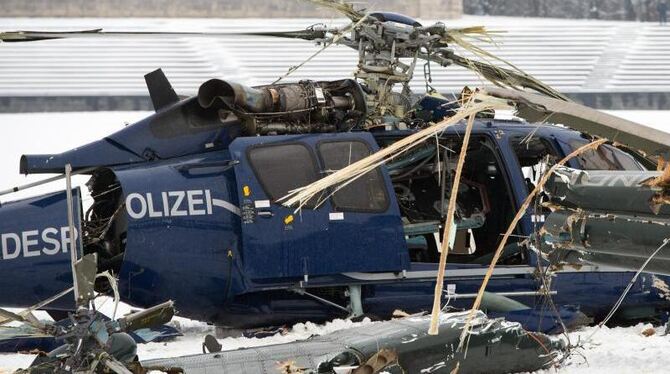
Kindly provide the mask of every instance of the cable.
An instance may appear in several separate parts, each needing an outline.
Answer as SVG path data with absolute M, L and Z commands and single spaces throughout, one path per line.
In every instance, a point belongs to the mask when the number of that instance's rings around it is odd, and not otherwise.
M 637 279 L 644 269 L 653 258 L 662 249 L 670 242 L 670 238 L 665 238 L 663 242 L 647 259 L 642 265 L 630 281 L 622 294 L 611 310 L 605 318 L 605 319 L 598 324 L 598 328 L 586 339 L 591 340 L 594 335 L 601 330 L 602 326 L 606 324 L 612 317 L 616 312 L 622 303 L 625 297 Z
M 285 78 L 297 70 L 317 56 L 332 45 L 337 44 L 339 40 L 343 38 L 345 34 L 353 30 L 365 21 L 369 15 L 368 13 L 355 23 L 350 24 L 349 26 L 344 29 L 338 34 L 334 35 L 330 42 L 331 43 L 324 42 L 324 46 L 311 55 L 301 63 L 295 66 L 290 67 L 288 71 L 273 82 L 271 84 L 273 85 L 278 83 Z

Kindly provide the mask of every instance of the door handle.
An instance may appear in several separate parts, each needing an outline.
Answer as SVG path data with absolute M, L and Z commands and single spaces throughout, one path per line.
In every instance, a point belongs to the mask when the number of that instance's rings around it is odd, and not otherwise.
M 272 218 L 274 215 L 275 214 L 270 211 L 258 211 L 257 214 L 257 216 L 264 218 Z

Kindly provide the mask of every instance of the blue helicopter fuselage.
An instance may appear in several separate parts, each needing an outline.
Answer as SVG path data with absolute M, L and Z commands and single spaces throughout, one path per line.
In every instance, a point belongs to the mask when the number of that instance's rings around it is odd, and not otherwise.
M 410 313 L 431 310 L 437 265 L 434 255 L 427 257 L 430 231 L 411 234 L 389 167 L 382 167 L 339 191 L 330 191 L 298 212 L 277 202 L 287 191 L 313 181 L 411 133 L 406 131 L 234 137 L 221 127 L 191 126 L 192 132 L 177 134 L 187 145 L 181 148 L 169 142 L 176 135 L 159 126 L 146 126 L 59 155 L 23 157 L 21 170 L 59 170 L 65 162 L 79 169 L 96 165 L 117 182 L 119 214 L 113 217 L 122 251 L 110 267 L 118 274 L 121 298 L 132 305 L 147 307 L 172 298 L 182 316 L 240 329 L 346 316 L 353 286 L 360 290 L 363 312 L 386 318 L 397 308 Z M 453 307 L 469 307 L 489 265 L 485 255 L 493 250 L 497 235 L 486 231 L 487 224 L 499 230 L 529 194 L 521 160 L 512 143 L 532 133 L 561 158 L 583 139 L 578 132 L 551 126 L 533 126 L 512 121 L 478 120 L 472 135 L 488 158 L 476 166 L 489 170 L 482 180 L 471 185 L 486 191 L 489 208 L 484 226 L 463 229 L 464 236 L 487 237 L 448 260 L 445 282 L 446 298 Z M 66 239 L 59 229 L 67 225 L 64 193 L 2 204 L 0 215 L 22 215 L 22 219 L 2 221 L 0 269 L 0 305 L 26 307 L 69 287 L 70 265 Z M 548 284 L 556 305 L 575 305 L 594 319 L 604 316 L 634 274 L 611 268 L 588 267 L 558 270 Z M 546 265 L 533 251 L 514 252 L 510 261 L 498 265 L 487 289 L 534 307 L 545 299 L 537 270 Z M 645 275 L 637 280 L 622 309 L 657 315 L 670 307 L 659 283 L 669 281 L 663 276 Z M 528 212 L 515 232 L 516 237 L 529 238 L 542 221 L 537 212 Z M 449 128 L 440 138 L 458 140 L 465 128 L 461 125 Z M 141 142 L 143 130 L 160 139 L 152 149 Z M 414 199 L 431 192 L 412 185 Z M 195 145 L 204 151 L 187 154 Z M 80 242 L 78 250 L 93 251 Z M 65 297 L 58 307 L 70 307 Z M 439 224 L 433 236 L 439 240 Z M 572 167 L 579 168 L 584 165 L 574 161 Z M 84 231 L 79 221 L 78 232 Z

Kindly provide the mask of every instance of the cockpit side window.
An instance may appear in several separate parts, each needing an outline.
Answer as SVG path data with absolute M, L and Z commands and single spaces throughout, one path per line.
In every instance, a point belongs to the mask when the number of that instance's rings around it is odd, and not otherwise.
M 379 168 L 367 173 L 350 183 L 335 191 L 332 197 L 332 203 L 337 210 L 344 211 L 373 212 L 382 212 L 388 210 L 389 200 L 383 178 Z M 346 141 L 331 141 L 319 143 L 317 147 L 319 155 L 323 163 L 326 173 L 331 173 L 341 169 L 370 155 L 372 151 L 366 143 L 356 140 L 348 140 Z
M 516 156 L 520 166 L 528 193 L 530 193 L 535 187 L 543 173 L 554 163 L 559 159 L 558 153 L 551 145 L 550 141 L 541 137 L 530 137 L 519 135 L 510 137 L 510 144 Z
M 319 179 L 318 169 L 315 158 L 308 147 L 299 143 L 290 143 L 292 144 L 266 145 L 253 147 L 249 149 L 247 156 L 255 174 L 267 195 L 275 202 L 292 190 L 312 183 Z M 314 207 L 314 202 L 309 201 L 306 207 Z

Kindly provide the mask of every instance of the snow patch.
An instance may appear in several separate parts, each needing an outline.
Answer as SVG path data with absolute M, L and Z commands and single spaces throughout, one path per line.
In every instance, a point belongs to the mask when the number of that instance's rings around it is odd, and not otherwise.
M 558 369 L 549 369 L 536 372 L 536 374 L 614 374 L 637 373 L 667 373 L 670 366 L 670 357 L 666 354 L 670 349 L 670 336 L 664 336 L 664 327 L 653 327 L 649 324 L 640 324 L 630 327 L 618 327 L 612 328 L 604 327 L 595 333 L 590 341 L 585 341 L 598 327 L 588 327 L 569 334 L 571 342 L 575 346 L 581 339 L 582 348 L 577 348 L 574 354 Z M 655 334 L 647 337 L 643 335 L 644 331 L 651 327 L 655 330 Z

